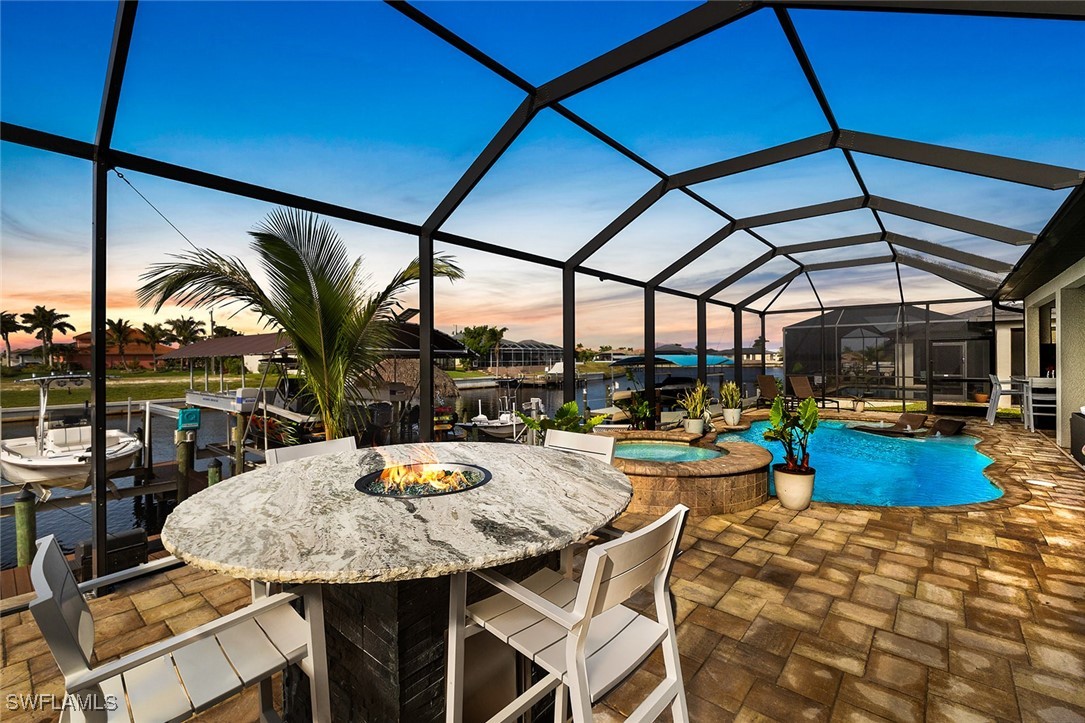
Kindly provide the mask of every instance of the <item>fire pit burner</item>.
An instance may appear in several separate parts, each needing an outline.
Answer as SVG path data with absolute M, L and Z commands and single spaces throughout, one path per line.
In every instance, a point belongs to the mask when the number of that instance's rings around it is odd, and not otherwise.
M 369 495 L 398 498 L 413 498 L 445 495 L 469 490 L 481 486 L 491 479 L 490 471 L 476 465 L 455 463 L 414 463 L 387 467 L 365 475 L 358 479 L 355 485 L 356 489 Z

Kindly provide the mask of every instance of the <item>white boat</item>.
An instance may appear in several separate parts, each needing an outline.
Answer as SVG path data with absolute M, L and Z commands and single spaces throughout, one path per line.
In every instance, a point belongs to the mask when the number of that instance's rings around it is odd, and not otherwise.
M 35 436 L 3 440 L 0 444 L 0 470 L 5 479 L 14 484 L 29 486 L 41 499 L 47 499 L 54 487 L 81 489 L 89 485 L 91 476 L 91 447 L 93 439 L 93 427 L 86 423 L 49 426 L 46 419 L 49 387 L 80 386 L 90 380 L 90 374 L 65 374 L 19 380 L 36 382 L 40 388 L 38 425 Z M 143 448 L 143 444 L 136 436 L 120 430 L 106 429 L 106 467 L 109 474 L 129 468 L 134 456 Z

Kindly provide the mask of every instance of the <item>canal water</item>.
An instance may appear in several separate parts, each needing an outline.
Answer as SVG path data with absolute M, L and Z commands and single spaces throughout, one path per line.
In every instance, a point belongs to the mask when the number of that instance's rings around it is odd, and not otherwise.
M 547 414 L 552 415 L 562 402 L 562 390 L 558 388 L 514 386 L 467 390 L 461 390 L 459 398 L 446 402 L 455 408 L 462 421 L 478 415 L 480 402 L 482 412 L 493 419 L 497 417 L 507 396 L 518 410 L 532 398 L 542 398 Z M 58 509 L 46 502 L 37 509 L 37 535 L 55 534 L 66 552 L 73 551 L 77 543 L 92 538 L 92 507 L 86 504 Z M 140 497 L 110 501 L 107 505 L 107 529 L 112 534 L 143 526 L 151 535 L 159 531 L 165 511 L 161 508 L 148 510 Z M 643 373 L 638 371 L 635 383 L 622 374 L 589 380 L 578 386 L 577 401 L 582 404 L 586 390 L 587 404 L 592 410 L 608 406 L 608 390 L 643 388 Z M 163 417 L 155 417 L 152 444 L 153 458 L 156 463 L 175 460 L 174 421 Z M 197 433 L 197 448 L 203 448 L 209 443 L 223 444 L 226 440 L 226 414 L 204 409 L 201 427 Z M 14 517 L 5 517 L 0 520 L 0 566 L 6 569 L 16 564 Z M 3 438 L 8 439 L 34 435 L 33 422 L 15 422 L 3 424 Z M 696 371 L 659 368 L 656 381 L 661 381 L 668 375 L 693 377 Z M 754 394 L 757 369 L 744 369 L 745 394 Z M 709 374 L 708 382 L 716 394 L 721 382 L 733 378 L 729 369 L 720 374 Z M 121 416 L 109 418 L 108 427 L 125 430 L 128 420 Z M 114 481 L 119 488 L 133 487 L 134 478 L 122 478 Z M 74 495 L 79 491 L 56 489 L 53 499 Z M 211 458 L 196 460 L 196 470 L 206 470 Z M 133 414 L 132 430 L 142 422 L 140 414 Z M 775 368 L 770 374 L 781 375 L 781 370 Z M 7 494 L 4 501 L 14 498 Z
M 77 544 L 92 538 L 92 507 L 88 504 L 59 508 L 47 502 L 38 506 L 36 523 L 38 537 L 54 533 L 65 552 L 72 552 Z M 138 527 L 144 527 L 150 535 L 159 532 L 165 509 L 146 509 L 140 497 L 107 502 L 107 530 L 112 534 Z M 174 431 L 176 421 L 159 416 L 153 418 L 152 447 L 153 460 L 157 463 L 175 460 Z M 204 409 L 201 427 L 197 434 L 197 446 L 202 447 L 209 443 L 222 444 L 226 438 L 226 414 Z M 0 518 L 0 567 L 6 569 L 16 565 L 16 541 L 14 517 Z M 4 422 L 2 436 L 6 439 L 33 436 L 36 422 Z M 127 418 L 121 416 L 108 418 L 108 428 L 127 429 Z M 57 488 L 49 501 L 78 494 L 82 491 Z M 135 478 L 127 477 L 113 480 L 118 488 L 134 487 Z M 209 459 L 196 460 L 195 469 L 206 470 Z M 133 413 L 132 430 L 142 423 L 141 414 Z M 15 497 L 7 493 L 4 497 L 5 504 Z

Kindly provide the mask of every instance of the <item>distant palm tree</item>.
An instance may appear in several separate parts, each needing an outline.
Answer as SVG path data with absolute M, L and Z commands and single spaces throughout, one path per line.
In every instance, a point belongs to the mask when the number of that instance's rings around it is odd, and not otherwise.
M 10 334 L 22 332 L 28 330 L 18 321 L 16 313 L 6 311 L 0 312 L 0 335 L 6 347 L 6 355 L 7 365 L 10 369 L 12 352 L 10 342 Z
M 399 294 L 421 277 L 418 258 L 396 274 L 383 290 L 371 291 L 366 285 L 361 258 L 349 261 L 346 246 L 331 226 L 314 214 L 294 209 L 276 209 L 252 233 L 251 249 L 259 256 L 267 286 L 262 288 L 239 258 L 224 256 L 208 248 L 176 255 L 169 263 L 155 264 L 140 278 L 146 282 L 136 291 L 140 302 L 160 308 L 169 299 L 192 306 L 210 306 L 233 303 L 256 312 L 268 326 L 280 327 L 291 341 L 305 385 L 322 415 L 328 440 L 345 435 L 362 407 L 361 391 L 377 384 L 376 368 L 391 340 L 394 307 Z M 462 278 L 463 273 L 450 257 L 434 256 L 434 274 L 452 279 Z
M 181 316 L 175 319 L 170 319 L 165 322 L 170 331 L 169 340 L 178 343 L 182 346 L 186 346 L 200 339 L 205 333 L 205 323 L 192 317 Z M 182 368 L 189 368 L 192 363 L 192 359 L 183 359 Z
M 129 321 L 119 318 L 115 320 L 106 318 L 106 321 L 108 337 L 117 347 L 121 362 L 123 368 L 127 369 L 127 364 L 125 354 L 126 347 L 135 341 L 135 329 Z
M 190 317 L 181 316 L 175 319 L 168 319 L 166 323 L 170 330 L 170 339 L 178 343 L 182 346 L 186 346 L 198 340 L 205 335 L 205 323 Z
M 173 338 L 171 334 L 161 323 L 157 324 L 143 323 L 141 330 L 145 338 L 146 342 L 150 347 L 152 355 L 152 369 L 158 370 L 157 359 L 157 347 Z
M 52 342 L 54 333 L 63 334 L 77 329 L 65 320 L 71 315 L 59 313 L 54 309 L 46 309 L 43 305 L 38 305 L 29 313 L 22 313 L 22 322 L 27 332 L 33 332 L 36 338 L 42 342 L 42 348 L 43 356 L 49 369 L 53 367 Z

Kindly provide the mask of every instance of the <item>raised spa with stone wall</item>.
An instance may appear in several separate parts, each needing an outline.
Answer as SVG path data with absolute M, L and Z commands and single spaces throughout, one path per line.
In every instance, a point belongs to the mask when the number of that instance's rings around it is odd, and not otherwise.
M 771 452 L 758 445 L 744 442 L 729 442 L 719 445 L 712 444 L 709 437 L 677 431 L 653 431 L 632 430 L 604 432 L 617 438 L 619 446 L 624 442 L 689 445 L 723 452 L 715 458 L 692 461 L 656 461 L 644 459 L 632 459 L 615 456 L 613 464 L 629 477 L 633 485 L 633 497 L 627 511 L 657 515 L 665 513 L 678 503 L 686 505 L 694 516 L 731 513 L 755 507 L 768 498 L 768 467 L 772 460 Z

